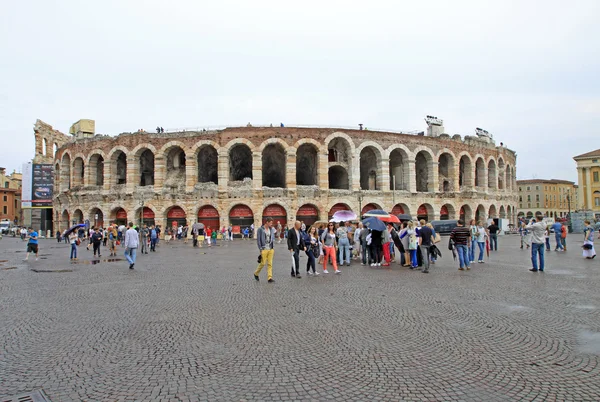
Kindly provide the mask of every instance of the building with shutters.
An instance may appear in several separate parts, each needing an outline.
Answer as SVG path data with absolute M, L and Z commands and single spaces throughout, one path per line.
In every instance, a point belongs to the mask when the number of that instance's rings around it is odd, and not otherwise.
M 600 220 L 600 149 L 573 157 L 577 164 L 578 178 L 578 196 L 581 210 L 586 210 L 593 211 L 596 220 Z
M 74 134 L 56 152 L 54 159 L 55 185 L 54 197 L 55 229 L 62 230 L 74 222 L 89 222 L 98 226 L 129 221 L 170 226 L 199 221 L 210 227 L 233 226 L 235 232 L 253 224 L 257 227 L 269 216 L 286 227 L 298 219 L 309 225 L 314 221 L 328 219 L 335 211 L 345 209 L 365 212 L 371 209 L 383 209 L 395 214 L 404 213 L 427 220 L 500 217 L 516 220 L 517 195 L 516 186 L 516 154 L 503 146 L 496 146 L 490 136 L 483 137 L 440 134 L 426 135 L 335 128 L 271 127 L 235 127 L 216 130 L 179 130 L 163 133 L 133 132 L 115 136 Z

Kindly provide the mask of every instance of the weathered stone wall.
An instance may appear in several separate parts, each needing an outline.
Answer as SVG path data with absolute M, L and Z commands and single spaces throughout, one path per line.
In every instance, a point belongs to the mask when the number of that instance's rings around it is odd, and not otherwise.
M 142 202 L 154 212 L 156 223 L 166 225 L 168 212 L 174 206 L 179 206 L 185 211 L 188 222 L 194 222 L 201 207 L 211 205 L 218 211 L 221 226 L 228 225 L 230 210 L 240 203 L 252 208 L 256 227 L 262 222 L 263 209 L 272 204 L 281 205 L 286 211 L 288 223 L 294 221 L 299 208 L 307 204 L 315 206 L 321 219 L 327 219 L 329 211 L 335 204 L 342 203 L 354 210 L 371 203 L 390 212 L 397 204 L 415 217 L 420 206 L 428 211 L 429 220 L 438 219 L 443 208 L 448 211 L 449 219 L 457 219 L 462 208 L 468 219 L 478 211 L 483 218 L 489 215 L 513 219 L 517 202 L 515 178 L 516 155 L 513 151 L 470 137 L 464 141 L 455 136 L 429 137 L 369 131 L 281 127 L 273 128 L 243 127 L 210 132 L 156 133 L 126 133 L 113 137 L 99 135 L 63 143 L 53 160 L 61 173 L 57 177 L 54 211 L 71 220 L 76 216 L 91 220 L 93 210 L 102 210 L 105 222 L 115 219 L 116 210 L 123 208 L 127 213 L 127 220 L 138 221 Z M 329 168 L 344 172 L 349 177 L 345 188 L 329 190 Z M 117 157 L 122 151 L 126 157 L 126 165 L 118 168 L 126 171 L 126 184 L 117 184 Z M 97 160 L 103 160 L 103 181 L 98 180 Z M 396 182 L 396 191 L 391 190 L 394 174 Z M 77 158 L 83 161 L 83 166 L 75 165 Z M 297 176 L 303 184 L 297 186 Z M 238 160 L 245 153 L 246 159 Z

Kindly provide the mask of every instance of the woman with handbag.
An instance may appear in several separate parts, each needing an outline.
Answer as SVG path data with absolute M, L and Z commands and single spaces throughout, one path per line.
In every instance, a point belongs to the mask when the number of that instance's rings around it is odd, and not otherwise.
M 307 275 L 309 276 L 314 275 L 316 276 L 320 274 L 316 270 L 316 258 L 319 254 L 319 244 L 317 228 L 315 226 L 311 226 L 308 231 L 305 237 L 306 250 L 305 252 L 308 257 L 307 264 Z M 312 267 L 312 272 L 310 271 Z
M 582 247 L 583 249 L 583 256 L 587 259 L 592 259 L 596 257 L 596 253 L 594 247 L 594 230 L 589 220 L 584 221 L 585 225 L 584 232 L 584 243 Z
M 333 222 L 329 222 L 327 228 L 323 233 L 321 240 L 323 244 L 324 254 L 324 258 L 323 263 L 324 271 L 323 273 L 327 274 L 327 263 L 330 257 L 336 274 L 342 273 L 338 268 L 336 258 L 336 252 L 337 244 L 336 237 L 335 226 Z

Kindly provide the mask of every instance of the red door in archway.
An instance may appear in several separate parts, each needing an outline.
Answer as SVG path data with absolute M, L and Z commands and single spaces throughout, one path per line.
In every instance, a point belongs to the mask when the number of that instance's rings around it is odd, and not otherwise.
M 199 222 L 205 225 L 205 227 L 219 228 L 220 224 L 219 214 L 217 210 L 213 206 L 209 205 L 205 205 L 199 209 L 198 214 L 198 222 Z
M 319 219 L 319 212 L 317 208 L 313 205 L 309 204 L 305 204 L 299 208 L 296 214 L 296 218 L 302 222 L 308 227 L 310 226 Z

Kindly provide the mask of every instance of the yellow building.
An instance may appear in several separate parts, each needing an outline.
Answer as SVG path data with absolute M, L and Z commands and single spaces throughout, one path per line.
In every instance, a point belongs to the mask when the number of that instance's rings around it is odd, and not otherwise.
M 581 203 L 581 209 L 594 211 L 596 219 L 600 219 L 600 149 L 573 157 L 577 164 L 579 191 L 579 199 Z
M 518 216 L 532 217 L 539 213 L 550 218 L 566 218 L 569 212 L 576 210 L 576 204 L 575 195 L 577 186 L 571 181 L 551 179 L 552 180 L 540 179 L 530 179 L 528 180 L 518 180 L 517 183 L 519 198 L 519 212 Z

